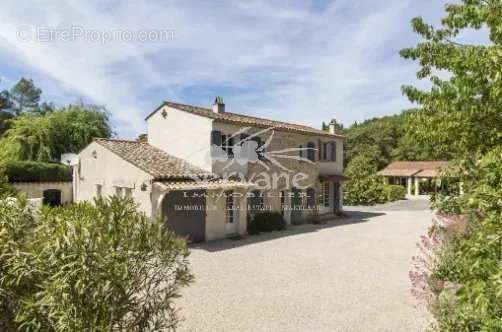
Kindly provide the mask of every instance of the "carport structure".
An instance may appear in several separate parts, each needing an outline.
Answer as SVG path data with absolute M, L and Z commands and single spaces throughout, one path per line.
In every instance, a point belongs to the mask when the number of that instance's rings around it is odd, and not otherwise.
M 429 194 L 435 187 L 433 180 L 438 177 L 441 171 L 446 169 L 449 165 L 448 161 L 395 161 L 390 164 L 379 172 L 378 175 L 384 176 L 387 180 L 389 184 L 393 184 L 405 186 L 407 189 L 407 197 Z

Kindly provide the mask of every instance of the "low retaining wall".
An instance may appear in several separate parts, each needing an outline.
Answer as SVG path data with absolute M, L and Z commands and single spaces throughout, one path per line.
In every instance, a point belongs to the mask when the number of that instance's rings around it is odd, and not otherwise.
M 11 184 L 14 188 L 20 192 L 25 194 L 29 199 L 40 198 L 44 198 L 44 191 L 49 190 L 61 190 L 61 204 L 69 203 L 73 201 L 73 197 L 72 182 L 17 182 Z

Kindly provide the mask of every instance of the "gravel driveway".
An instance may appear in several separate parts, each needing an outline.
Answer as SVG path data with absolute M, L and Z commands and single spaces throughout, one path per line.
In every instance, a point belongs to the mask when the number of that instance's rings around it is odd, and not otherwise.
M 351 218 L 329 222 L 323 226 L 309 225 L 291 227 L 288 231 L 248 237 L 243 240 L 228 240 L 200 245 L 192 249 L 191 262 L 196 281 L 193 285 L 183 291 L 183 297 L 177 301 L 184 319 L 180 331 L 411 331 L 422 331 L 431 320 L 425 309 L 418 305 L 410 293 L 408 274 L 411 258 L 417 251 L 415 245 L 420 234 L 424 233 L 431 219 L 426 203 L 419 209 L 414 201 L 401 203 L 399 210 L 382 206 L 374 208 L 346 208 Z

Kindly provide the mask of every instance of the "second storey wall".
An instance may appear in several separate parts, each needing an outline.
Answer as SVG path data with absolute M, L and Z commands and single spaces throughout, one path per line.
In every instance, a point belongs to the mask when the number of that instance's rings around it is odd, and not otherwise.
M 165 106 L 155 113 L 147 120 L 148 136 L 148 143 L 176 157 L 181 158 L 207 171 L 211 171 L 211 161 L 209 157 L 210 141 L 212 126 L 212 120 L 207 118 Z

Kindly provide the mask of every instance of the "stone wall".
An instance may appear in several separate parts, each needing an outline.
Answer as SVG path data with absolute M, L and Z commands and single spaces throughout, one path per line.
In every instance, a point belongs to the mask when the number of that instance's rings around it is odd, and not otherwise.
M 304 191 L 308 188 L 314 188 L 316 195 L 315 199 L 317 204 L 321 190 L 320 174 L 343 174 L 343 139 L 315 135 L 301 134 L 276 130 L 259 134 L 263 141 L 267 141 L 273 133 L 273 137 L 266 149 L 269 158 L 259 162 L 240 165 L 236 162 L 223 172 L 223 167 L 229 162 L 223 163 L 216 162 L 213 171 L 219 174 L 229 175 L 233 172 L 240 172 L 246 174 L 246 179 L 263 186 L 268 182 L 273 186 L 264 193 L 264 205 L 271 207 L 273 211 L 280 211 L 280 192 L 285 191 L 289 192 L 295 185 Z M 318 151 L 315 151 L 315 163 L 296 159 L 299 155 L 299 151 L 285 151 L 281 153 L 271 153 L 271 152 L 302 147 L 306 148 L 309 142 L 314 143 L 317 150 L 319 140 L 323 143 L 337 142 L 337 154 L 335 162 L 327 161 L 319 161 Z M 222 123 L 214 123 L 212 127 L 226 135 L 230 135 L 244 128 L 244 126 Z M 308 222 L 316 217 L 317 211 L 305 210 L 302 217 Z M 260 132 L 262 128 L 252 128 L 245 132 L 249 135 Z M 290 198 L 286 197 L 285 205 L 291 206 Z M 289 212 L 285 212 L 285 220 L 290 221 Z M 303 150 L 303 158 L 307 159 L 307 151 Z M 306 206 L 306 198 L 304 198 L 304 202 Z

